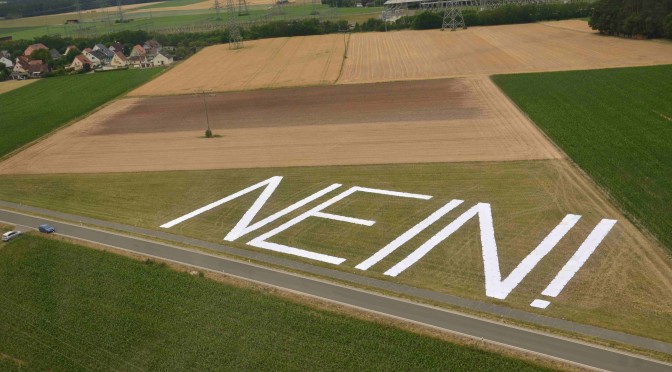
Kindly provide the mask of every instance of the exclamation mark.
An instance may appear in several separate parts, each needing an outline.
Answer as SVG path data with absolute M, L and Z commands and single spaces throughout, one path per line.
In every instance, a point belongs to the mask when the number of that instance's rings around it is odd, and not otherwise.
M 581 268 L 617 222 L 616 220 L 607 219 L 603 219 L 593 230 L 571 258 L 567 262 L 541 294 L 545 296 L 553 297 L 557 297 L 568 283 Z M 529 306 L 544 309 L 551 303 L 548 300 L 536 299 Z

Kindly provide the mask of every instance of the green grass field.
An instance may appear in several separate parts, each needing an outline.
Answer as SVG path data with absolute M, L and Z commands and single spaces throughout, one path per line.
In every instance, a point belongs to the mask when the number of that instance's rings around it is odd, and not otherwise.
M 28 143 L 39 138 L 57 128 L 97 108 L 116 97 L 148 81 L 163 70 L 159 68 L 151 69 L 129 70 L 49 78 L 0 95 L 2 106 L 0 113 L 0 158 Z
M 156 172 L 79 175 L 1 175 L 0 180 L 0 199 L 168 232 L 368 276 L 528 311 L 535 311 L 528 304 L 540 294 L 602 217 L 621 220 L 559 297 L 542 314 L 670 341 L 672 336 L 667 330 L 672 326 L 672 293 L 660 274 L 667 275 L 672 269 L 672 264 L 659 247 L 647 242 L 614 208 L 593 199 L 591 192 L 573 180 L 572 172 L 565 161 L 533 161 L 526 162 L 318 167 L 177 172 Z M 342 191 L 352 185 L 432 195 L 427 201 L 361 193 L 354 194 L 329 208 L 327 212 L 377 221 L 375 225 L 368 227 L 318 218 L 311 218 L 270 239 L 274 242 L 348 259 L 338 266 L 252 247 L 247 242 L 317 204 L 313 203 L 257 231 L 232 242 L 223 241 L 224 236 L 231 230 L 258 196 L 260 191 L 251 193 L 167 230 L 161 229 L 159 225 L 277 174 L 285 178 L 254 222 L 259 220 L 333 183 L 343 183 Z M 581 221 L 503 302 L 485 296 L 483 262 L 477 221 L 473 220 L 395 279 L 382 274 L 476 202 L 491 202 L 502 273 L 505 277 L 569 212 L 582 215 Z M 357 265 L 452 199 L 462 199 L 466 202 L 367 271 L 355 269 Z
M 198 3 L 203 2 L 203 0 L 170 0 L 162 2 L 155 4 L 148 5 L 140 8 L 136 8 L 136 10 L 141 9 L 152 9 L 169 7 L 173 7 L 190 5 Z M 222 1 L 223 8 L 225 5 Z
M 436 339 L 298 304 L 261 290 L 243 289 L 178 272 L 158 264 L 148 263 L 37 236 L 26 235 L 8 244 L 0 243 L 0 335 L 0 369 L 5 370 L 253 370 L 457 370 L 466 369 L 524 371 L 545 369 L 532 364 L 465 346 L 460 346 Z
M 56 35 L 75 37 L 93 37 L 98 35 L 129 30 L 139 30 L 165 32 L 173 28 L 188 27 L 201 28 L 219 24 L 226 27 L 226 20 L 217 20 L 213 10 L 157 11 L 150 12 L 153 8 L 148 7 L 134 13 L 127 13 L 126 18 L 132 22 L 120 24 L 114 23 L 108 25 L 102 13 L 88 13 L 83 16 L 83 22 L 79 25 L 63 25 L 66 19 L 72 18 L 72 15 L 58 15 L 46 17 L 35 17 L 23 19 L 0 21 L 0 36 L 11 36 L 15 39 L 30 39 L 45 35 Z M 333 14 L 336 20 L 343 19 L 351 21 L 378 17 L 383 8 L 341 8 L 335 9 L 325 5 L 318 5 L 318 10 L 322 15 Z M 281 16 L 274 16 L 271 20 L 282 20 L 311 17 L 312 5 L 292 5 L 283 8 L 285 14 Z M 256 20 L 268 13 L 268 6 L 251 6 L 249 15 L 237 17 L 240 22 L 246 22 Z
M 630 217 L 645 227 L 672 252 L 672 157 L 672 65 L 663 66 L 533 74 L 494 76 L 493 80 L 530 116 L 533 121 L 603 188 L 607 191 Z

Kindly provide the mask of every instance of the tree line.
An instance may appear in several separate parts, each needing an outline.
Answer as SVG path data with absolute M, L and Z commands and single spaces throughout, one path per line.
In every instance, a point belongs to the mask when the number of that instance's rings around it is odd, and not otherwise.
M 654 38 L 663 37 L 672 38 L 672 0 L 599 0 L 594 5 L 594 11 L 589 23 L 592 28 L 605 34 L 632 37 L 639 37 Z

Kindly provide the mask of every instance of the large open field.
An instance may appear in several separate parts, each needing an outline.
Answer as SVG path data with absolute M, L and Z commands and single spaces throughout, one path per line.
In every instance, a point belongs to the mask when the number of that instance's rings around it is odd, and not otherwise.
M 360 33 L 352 35 L 348 54 L 339 83 L 354 83 L 410 79 L 422 79 L 453 76 L 588 69 L 672 63 L 672 41 L 640 41 L 621 38 L 604 37 L 592 32 L 584 21 L 581 31 L 577 20 L 560 22 L 482 27 L 473 27 L 459 32 L 423 31 L 405 31 L 385 33 Z
M 345 40 L 342 35 L 330 35 L 262 40 L 246 42 L 244 50 L 231 50 L 225 45 L 209 47 L 160 78 L 135 91 L 131 95 L 169 95 L 191 93 L 201 89 L 222 91 L 339 83 L 354 83 L 480 75 L 503 73 L 587 69 L 672 63 L 672 42 L 660 41 L 641 41 L 600 36 L 589 29 L 586 22 L 572 20 L 539 24 L 513 25 L 469 28 L 460 32 L 448 33 L 437 30 L 423 31 L 403 31 L 383 33 L 356 33 L 349 36 L 347 58 L 343 60 Z
M 112 99 L 149 80 L 158 74 L 163 69 L 147 69 L 143 70 L 131 70 L 61 77 L 45 79 L 16 90 L 1 94 L 2 108 L 0 112 L 0 128 L 2 132 L 0 139 L 0 158 L 28 143 L 50 132 L 56 128 L 91 111 Z
M 271 87 L 333 84 L 338 77 L 342 62 L 345 48 L 344 38 L 340 35 L 315 36 L 268 39 L 246 42 L 244 49 L 230 50 L 228 45 L 219 45 L 206 48 L 151 84 L 134 91 L 130 95 L 164 95 L 185 94 L 207 90 L 220 91 L 267 88 Z
M 235 369 L 290 370 L 312 369 L 329 370 L 368 370 L 374 362 L 379 369 L 418 369 L 455 370 L 467 365 L 494 370 L 546 370 L 542 367 L 466 346 L 459 346 L 436 339 L 302 305 L 276 296 L 261 289 L 240 288 L 174 271 L 161 265 L 146 263 L 57 241 L 26 235 L 10 244 L 0 243 L 0 295 L 2 299 L 0 310 L 0 367 L 3 371 L 40 370 L 217 370 L 224 366 Z
M 641 232 L 564 153 L 594 156 L 587 164 L 609 162 L 610 151 L 632 152 L 637 146 L 659 146 L 653 153 L 661 163 L 667 159 L 666 130 L 657 130 L 670 114 L 665 69 L 625 73 L 613 78 L 639 85 L 634 91 L 596 71 L 594 80 L 582 72 L 567 85 L 560 75 L 545 80 L 509 80 L 523 108 L 530 101 L 532 119 L 566 115 L 570 121 L 582 119 L 581 110 L 572 111 L 582 100 L 605 106 L 596 115 L 612 110 L 631 121 L 648 120 L 655 111 L 660 119 L 639 127 L 655 133 L 627 143 L 638 131 L 629 128 L 623 146 L 611 146 L 606 139 L 592 152 L 590 131 L 624 126 L 601 118 L 579 130 L 564 122 L 544 124 L 551 137 L 582 136 L 581 140 L 557 140 L 560 151 L 486 75 L 492 73 L 588 69 L 672 62 L 672 43 L 600 37 L 573 22 L 474 28 L 460 32 L 413 31 L 351 35 L 346 60 L 342 66 L 347 37 L 336 35 L 255 41 L 236 51 L 225 46 L 210 47 L 114 103 L 0 163 L 0 199 L 177 234 L 442 293 L 672 342 L 672 259 L 660 244 Z M 333 184 L 338 190 L 275 215 L 279 211 Z M 316 205 L 351 187 L 362 187 L 317 212 Z M 256 184 L 259 188 L 214 208 L 212 203 Z M 639 105 L 631 101 L 636 97 L 652 97 L 653 105 Z M 208 122 L 218 138 L 202 138 Z M 246 223 L 258 227 L 244 236 L 237 236 Z M 636 176 L 635 182 L 654 182 L 661 177 Z M 665 195 L 666 180 L 650 189 Z M 667 177 L 664 164 L 648 171 Z M 614 157 L 612 178 L 618 176 L 619 159 Z M 629 106 L 637 115 L 617 110 L 619 104 Z M 548 80 L 549 90 L 539 95 L 532 88 L 543 90 Z M 202 214 L 187 214 L 207 205 Z
M 259 195 L 260 189 L 168 229 L 158 227 L 178 217 L 273 176 L 284 176 L 283 181 L 254 220 L 258 221 L 334 183 L 345 185 L 321 199 L 323 201 L 353 185 L 434 196 L 427 200 L 361 193 L 353 195 L 326 210 L 331 213 L 376 221 L 374 226 L 364 226 L 318 218 L 310 218 L 271 238 L 271 242 L 347 259 L 337 266 L 279 252 L 278 256 L 355 273 L 528 311 L 536 311 L 529 305 L 545 288 L 601 219 L 614 219 L 618 221 L 584 266 L 556 298 L 547 298 L 552 304 L 542 314 L 670 341 L 672 322 L 672 263 L 665 251 L 645 237 L 565 160 L 451 163 L 361 166 L 241 169 L 236 170 L 75 175 L 20 175 L 0 177 L 0 199 L 83 215 L 178 234 L 245 249 L 274 253 L 248 244 L 250 240 L 273 229 L 313 207 L 321 201 L 311 203 L 248 235 L 234 241 L 222 241 Z M 491 205 L 502 276 L 506 277 L 568 213 L 581 215 L 579 222 L 503 301 L 486 296 L 482 248 L 477 221 L 472 220 L 415 264 L 394 278 L 383 274 L 478 201 Z M 462 199 L 464 203 L 366 271 L 355 268 L 359 264 L 452 199 Z
M 548 159 L 559 158 L 559 153 L 487 78 L 474 78 L 394 83 L 302 88 L 187 96 L 123 99 L 1 164 L 0 173 L 78 173 L 159 170 L 175 170 L 361 164 Z M 203 99 L 207 100 L 210 125 L 221 138 L 202 139 L 207 125 Z
M 595 180 L 611 194 L 622 208 L 651 231 L 668 249 L 672 250 L 672 65 L 653 67 L 499 76 L 493 78 L 519 106 Z

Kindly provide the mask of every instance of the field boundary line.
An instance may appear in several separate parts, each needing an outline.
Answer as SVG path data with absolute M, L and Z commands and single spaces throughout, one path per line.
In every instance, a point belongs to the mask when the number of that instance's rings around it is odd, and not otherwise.
M 339 70 L 339 74 L 334 82 L 334 84 L 338 84 L 340 79 L 341 79 L 345 64 L 348 57 L 348 52 L 351 38 L 351 34 L 349 33 L 348 32 L 347 37 L 348 35 L 346 45 L 344 50 L 344 54 L 341 62 L 341 66 Z
M 524 117 L 528 119 L 547 140 L 559 151 L 570 167 L 577 172 L 573 177 L 583 183 L 587 183 L 595 189 L 591 193 L 597 193 L 596 196 L 604 198 L 607 202 L 611 204 L 631 223 L 647 238 L 652 241 L 654 245 L 669 255 L 670 253 L 658 238 L 648 230 L 648 228 L 621 206 L 620 202 L 614 198 L 609 191 L 600 185 L 553 140 L 534 120 L 511 99 L 491 77 L 501 75 L 513 75 L 511 74 L 498 74 L 488 76 L 488 77 L 497 88 Z M 587 70 L 576 70 L 579 71 L 589 71 Z M 560 71 L 549 71 L 552 72 L 562 72 Z M 607 70 L 612 68 L 603 68 Z

